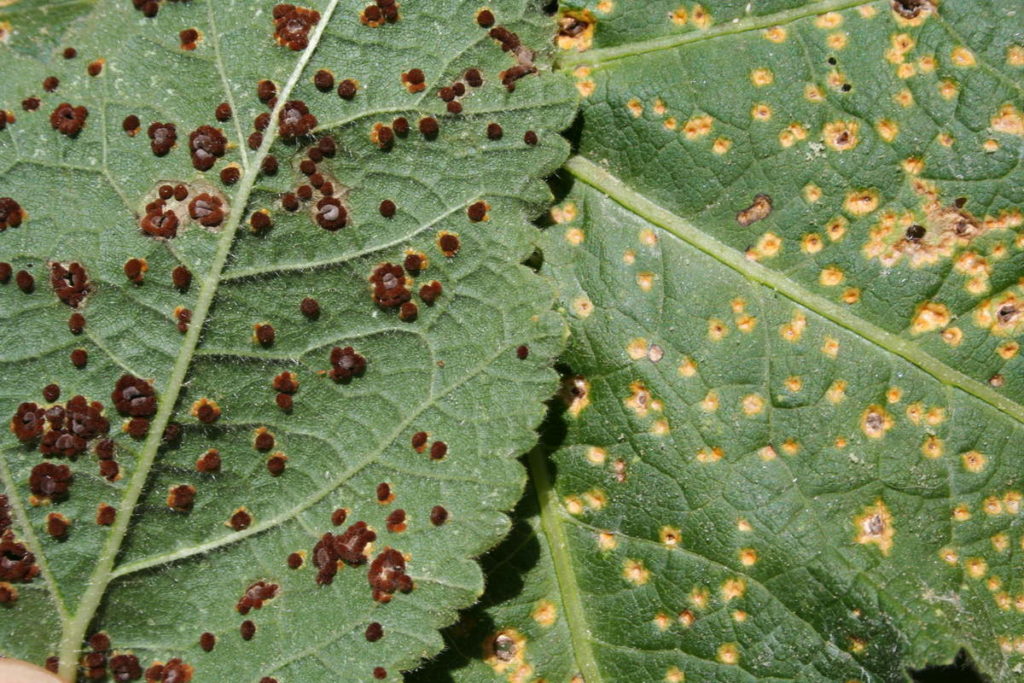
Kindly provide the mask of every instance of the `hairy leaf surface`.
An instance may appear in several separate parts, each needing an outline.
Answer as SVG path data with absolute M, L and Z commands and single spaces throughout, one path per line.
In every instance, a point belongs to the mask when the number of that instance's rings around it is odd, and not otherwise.
M 564 160 L 568 146 L 558 133 L 571 120 L 576 96 L 569 81 L 547 67 L 552 22 L 530 1 L 492 2 L 496 24 L 516 33 L 523 49 L 505 51 L 478 23 L 475 4 L 457 1 L 399 4 L 397 21 L 377 20 L 365 3 L 318 0 L 306 8 L 242 1 L 52 3 L 24 0 L 0 3 L 0 105 L 8 111 L 0 139 L 0 196 L 5 198 L 0 260 L 13 271 L 0 286 L 0 410 L 12 426 L 1 438 L 0 654 L 60 665 L 61 675 L 137 676 L 132 657 L 155 679 L 310 681 L 392 679 L 441 647 L 438 629 L 482 592 L 482 576 L 474 559 L 503 535 L 525 475 L 512 457 L 528 448 L 556 380 L 549 367 L 564 338 L 549 284 L 518 263 L 533 249 L 530 220 L 550 197 L 540 179 Z M 358 535 L 361 521 L 377 536 L 370 546 L 322 539 L 325 533 Z M 458 82 L 462 112 L 455 114 L 438 93 Z M 505 88 L 501 73 L 525 64 L 522 77 Z M 483 84 L 467 83 L 466 70 L 480 69 Z
M 568 629 L 574 672 L 587 681 L 898 681 L 912 668 L 950 661 L 962 646 L 993 681 L 1017 680 L 1022 669 L 1021 457 L 1024 381 L 1018 347 L 1021 331 L 1021 75 L 1024 20 L 1016 2 L 704 3 L 701 25 L 690 3 L 624 2 L 567 3 L 566 16 L 589 25 L 594 49 L 566 40 L 563 61 L 584 98 L 578 155 L 566 164 L 576 186 L 556 208 L 541 246 L 572 327 L 563 400 L 551 439 L 560 444 L 549 465 L 539 453 L 529 460 L 540 503 L 539 532 L 553 559 L 526 576 L 525 596 L 556 582 L 563 609 L 548 633 L 514 610 L 520 599 L 486 609 L 495 633 L 529 631 L 519 669 L 487 669 L 487 636 L 452 641 L 479 661 L 454 671 L 459 680 L 561 678 L 565 663 L 540 657 Z M 562 33 L 586 34 L 565 19 Z M 677 6 L 689 18 L 674 23 Z

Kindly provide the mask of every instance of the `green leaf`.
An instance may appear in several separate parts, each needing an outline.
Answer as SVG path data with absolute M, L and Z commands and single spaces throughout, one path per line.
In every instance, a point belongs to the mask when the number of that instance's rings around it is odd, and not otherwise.
M 528 575 L 524 595 L 555 581 L 563 608 L 553 630 L 523 642 L 531 676 L 561 681 L 564 663 L 530 659 L 557 639 L 574 658 L 572 670 L 587 681 L 906 680 L 908 669 L 949 661 L 964 647 L 992 681 L 1016 680 L 1023 668 L 1021 458 L 1024 381 L 1017 345 L 1022 331 L 1021 155 L 1024 145 L 1020 79 L 1024 25 L 1016 2 L 868 3 L 705 3 L 711 24 L 673 26 L 669 14 L 679 3 L 598 3 L 587 3 L 595 48 L 562 56 L 584 96 L 578 154 L 565 167 L 576 184 L 558 207 L 541 244 L 545 272 L 556 278 L 571 328 L 563 406 L 552 422 L 552 462 L 536 452 L 529 460 L 540 507 L 539 533 L 552 558 Z M 528 627 L 515 601 L 487 609 L 495 632 Z M 455 670 L 458 680 L 485 680 L 486 667 Z M 451 636 L 455 646 L 469 653 L 474 644 Z M 916 5 L 917 18 L 896 14 Z
M 505 533 L 525 475 L 514 457 L 529 448 L 556 380 L 549 366 L 563 344 L 563 323 L 552 310 L 553 287 L 519 263 L 534 249 L 531 220 L 551 198 L 541 179 L 563 162 L 569 146 L 558 134 L 572 119 L 576 95 L 568 78 L 550 72 L 548 47 L 553 22 L 528 0 L 494 1 L 496 19 L 535 51 L 536 70 L 504 88 L 500 73 L 530 60 L 526 48 L 505 52 L 476 22 L 477 5 L 464 2 L 400 3 L 398 20 L 377 26 L 361 5 L 319 0 L 309 9 L 279 11 L 277 39 L 271 2 L 130 3 L 122 0 L 58 3 L 0 2 L 0 102 L 10 113 L 0 136 L 0 195 L 6 198 L 0 258 L 14 273 L 0 285 L 0 411 L 13 425 L 1 438 L 0 653 L 41 663 L 58 656 L 63 678 L 74 679 L 82 651 L 84 667 L 115 676 L 130 654 L 143 667 L 180 658 L 196 680 L 366 680 L 399 675 L 441 648 L 440 629 L 483 592 L 478 556 Z M 354 550 L 329 582 L 337 557 L 313 552 L 324 533 L 341 534 L 361 520 L 377 534 L 371 551 Z M 163 186 L 183 186 L 189 197 L 166 199 L 180 221 L 173 237 L 155 237 L 139 228 Z M 348 212 L 347 226 L 329 231 L 317 225 L 326 187 L 299 168 L 314 148 L 327 149 L 315 168 Z M 485 83 L 465 91 L 462 115 L 449 114 L 437 92 L 479 68 Z M 409 252 L 422 252 L 428 263 L 408 281 L 378 274 L 377 293 L 368 280 L 381 263 L 403 264 Z M 221 129 L 227 148 L 209 145 L 213 158 L 190 155 L 190 133 L 205 125 Z M 153 153 L 149 131 L 154 121 L 176 125 L 177 144 L 163 155 Z M 189 215 L 189 204 L 205 192 L 225 215 L 207 227 Z M 54 412 L 35 434 L 31 420 L 54 405 L 77 414 L 63 425 Z M 402 565 L 413 583 L 378 576 L 371 564 Z M 285 195 L 308 183 L 320 187 L 293 212 Z M 346 346 L 366 360 L 365 372 L 346 376 Z M 433 115 L 441 122 L 436 140 L 420 134 L 419 120 Z M 278 98 L 265 105 L 256 96 L 260 80 L 273 81 Z M 417 68 L 425 72 L 425 89 L 407 88 L 401 76 Z M 406 117 L 411 129 L 383 145 L 396 117 Z M 432 306 L 419 288 L 436 279 L 444 289 Z M 334 87 L 322 92 L 313 81 L 320 69 L 333 73 Z M 270 114 L 262 140 L 249 140 L 260 114 Z M 371 622 L 383 625 L 383 637 L 371 643 L 364 633 Z M 335 93 L 344 78 L 357 84 L 354 98 Z M 407 288 L 419 310 L 397 312 Z M 273 382 L 288 371 L 299 381 L 297 390 Z M 318 317 L 299 310 L 306 297 L 319 302 Z M 234 110 L 230 121 L 214 119 L 221 102 Z M 303 101 L 317 121 L 304 120 L 292 101 Z M 410 442 L 420 430 L 429 435 L 421 453 Z M 212 652 L 200 646 L 204 632 L 217 638 Z M 43 80 L 57 77 L 56 92 L 43 92 Z M 237 169 L 237 183 L 223 181 L 228 167 Z

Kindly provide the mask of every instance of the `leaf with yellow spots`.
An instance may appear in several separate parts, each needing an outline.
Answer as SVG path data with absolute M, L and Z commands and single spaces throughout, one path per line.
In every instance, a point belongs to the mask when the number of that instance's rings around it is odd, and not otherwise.
M 557 280 L 572 331 L 562 365 L 575 384 L 586 382 L 586 409 L 574 410 L 572 400 L 555 403 L 546 433 L 552 465 L 541 451 L 528 458 L 539 501 L 538 538 L 549 554 L 567 628 L 569 667 L 582 680 L 706 681 L 715 680 L 901 681 L 910 669 L 953 660 L 962 648 L 993 681 L 1014 681 L 1024 667 L 1024 538 L 1018 530 L 1024 480 L 1019 462 L 1024 431 L 1024 236 L 1024 117 L 1024 17 L 1016 0 L 741 2 L 620 1 L 602 15 L 595 0 L 564 0 L 565 10 L 592 12 L 596 22 L 588 50 L 563 50 L 558 68 L 586 75 L 588 97 L 581 104 L 576 153 L 564 169 L 574 182 L 563 201 L 578 208 L 574 217 L 546 229 L 542 272 Z M 564 680 L 564 658 L 548 673 L 540 657 L 531 660 L 533 678 Z M 502 617 L 494 626 L 519 630 L 523 622 Z

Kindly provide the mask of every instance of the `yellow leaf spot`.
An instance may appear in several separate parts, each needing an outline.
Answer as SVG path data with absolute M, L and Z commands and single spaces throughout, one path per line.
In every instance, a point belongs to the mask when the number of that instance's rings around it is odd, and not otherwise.
M 982 502 L 982 508 L 985 513 L 991 516 L 1002 515 L 1004 512 L 1003 502 L 998 498 L 994 496 L 988 496 Z
M 903 393 L 902 389 L 898 387 L 890 387 L 886 393 L 886 399 L 889 404 L 898 403 L 902 399 Z
M 642 417 L 646 416 L 651 409 L 656 410 L 660 408 L 660 403 L 653 401 L 650 393 L 641 382 L 637 381 L 630 384 L 631 395 L 624 400 L 625 405 L 633 411 L 637 416 Z
M 667 547 L 676 547 L 681 541 L 681 531 L 677 528 L 669 526 L 663 526 L 660 530 L 659 535 L 661 543 Z
M 600 0 L 597 5 L 596 8 L 597 11 L 604 14 L 610 14 L 614 9 L 614 4 L 613 0 Z
M 981 472 L 985 469 L 988 460 L 985 455 L 977 451 L 972 450 L 962 454 L 961 459 L 964 469 L 972 473 L 977 473 Z
M 642 561 L 638 560 L 628 559 L 625 562 L 622 575 L 624 579 L 636 585 L 644 585 L 650 580 L 650 571 L 646 569 Z
M 607 455 L 607 451 L 603 448 L 593 446 L 588 449 L 586 455 L 588 461 L 594 465 L 601 465 L 606 461 Z
M 558 224 L 562 224 L 574 221 L 579 216 L 575 202 L 566 202 L 566 203 L 552 207 L 550 211 L 550 215 L 553 221 Z
M 951 135 L 947 133 L 943 132 L 936 136 L 936 141 L 941 145 L 948 148 L 952 146 L 955 142 L 955 138 Z
M 803 313 L 796 311 L 789 322 L 781 326 L 779 332 L 781 337 L 785 340 L 792 343 L 799 342 L 807 326 L 806 316 Z
M 900 79 L 908 79 L 916 74 L 916 66 L 912 63 L 903 63 L 898 66 L 896 71 L 897 75 Z
M 848 305 L 852 305 L 858 302 L 860 298 L 860 290 L 857 288 L 852 288 L 845 289 L 841 296 L 841 300 Z
M 822 133 L 823 140 L 828 147 L 839 152 L 844 152 L 854 149 L 859 143 L 859 122 L 855 121 L 836 120 L 825 124 Z
M 712 18 L 709 12 L 701 5 L 698 4 L 693 6 L 691 16 L 691 20 L 694 25 L 701 29 L 705 29 L 711 26 L 712 22 Z
M 706 412 L 715 412 L 719 407 L 719 400 L 717 392 L 711 389 L 706 395 L 704 399 L 699 404 L 701 409 Z
M 764 399 L 760 396 L 756 394 L 750 394 L 742 398 L 741 403 L 742 410 L 746 415 L 751 416 L 759 414 L 763 411 L 765 403 Z
M 732 147 L 732 142 L 727 138 L 722 138 L 720 137 L 715 140 L 712 146 L 712 149 L 715 154 L 724 155 Z
M 549 627 L 553 625 L 557 619 L 557 608 L 555 604 L 549 600 L 542 600 L 537 602 L 531 614 L 532 618 L 539 624 L 544 627 Z
M 734 665 L 738 664 L 740 657 L 738 646 L 734 643 L 725 643 L 727 644 L 720 645 L 717 651 L 717 659 L 722 663 L 728 665 Z
M 921 447 L 922 454 L 927 458 L 934 459 L 940 457 L 943 453 L 944 449 L 942 440 L 932 434 L 931 436 L 926 437 Z
M 564 500 L 564 508 L 572 515 L 577 516 L 582 514 L 585 509 L 583 502 L 578 496 L 567 496 Z
M 706 609 L 709 599 L 709 593 L 707 589 L 703 588 L 693 588 L 688 597 L 689 600 L 692 605 L 699 609 Z
M 1009 547 L 1010 543 L 1008 535 L 1004 533 L 998 533 L 990 539 L 994 549 L 998 552 L 1005 552 Z
M 877 545 L 883 556 L 887 556 L 891 551 L 895 532 L 891 512 L 880 498 L 872 505 L 865 508 L 862 513 L 854 518 L 854 525 L 857 530 L 856 542 L 863 545 L 870 544 Z
M 877 15 L 877 9 L 872 5 L 860 5 L 857 9 L 861 17 L 865 19 L 870 19 Z
M 768 462 L 777 459 L 777 453 L 774 448 L 770 445 L 759 448 L 757 452 L 760 458 L 764 461 Z
M 767 121 L 771 119 L 772 115 L 772 110 L 770 106 L 763 103 L 759 103 L 754 106 L 751 111 L 751 117 L 756 120 L 763 121 Z
M 665 632 L 672 624 L 673 620 L 670 616 L 664 613 L 659 613 L 654 616 L 653 622 L 658 629 Z
M 951 315 L 947 306 L 943 304 L 935 302 L 926 302 L 919 305 L 912 322 L 911 330 L 913 334 L 920 334 L 933 331 L 947 326 L 951 320 Z
M 607 503 L 607 498 L 604 492 L 598 489 L 593 489 L 583 494 L 583 496 L 586 506 L 594 510 L 599 510 L 604 508 Z
M 669 13 L 669 17 L 673 24 L 680 26 L 684 25 L 687 23 L 689 16 L 687 11 L 684 7 L 680 7 Z
M 656 246 L 658 241 L 657 233 L 651 229 L 642 229 L 638 236 L 640 242 L 643 246 L 650 247 Z
M 891 142 L 895 139 L 899 132 L 899 127 L 897 123 L 889 119 L 880 119 L 875 125 L 875 130 L 882 139 L 887 142 Z
M 638 99 L 634 98 L 627 101 L 627 108 L 634 118 L 639 118 L 643 113 L 643 105 Z
M 677 667 L 673 666 L 667 669 L 663 680 L 667 683 L 684 683 L 685 679 L 685 674 Z
M 645 292 L 650 292 L 653 286 L 656 275 L 651 272 L 645 271 L 636 274 L 636 281 L 641 290 Z
M 574 49 L 580 52 L 588 50 L 592 46 L 597 20 L 589 10 L 579 10 L 577 11 L 563 11 L 562 15 L 559 20 L 559 31 L 556 43 L 561 50 L 570 50 Z
M 804 89 L 804 98 L 811 102 L 818 103 L 822 102 L 826 99 L 824 93 L 818 85 L 814 84 L 807 84 Z
M 836 358 L 840 348 L 840 342 L 832 337 L 825 337 L 820 351 L 831 358 Z
M 757 87 L 763 87 L 772 84 L 774 81 L 774 74 L 770 69 L 764 68 L 760 68 L 753 70 L 750 74 L 750 81 Z
M 816 233 L 809 233 L 804 235 L 801 241 L 801 251 L 808 254 L 815 254 L 821 251 L 824 246 L 821 236 Z
M 589 98 L 594 92 L 596 88 L 596 85 L 594 81 L 588 79 L 575 82 L 576 87 L 582 98 Z
M 1007 65 L 1015 67 L 1020 67 L 1024 66 L 1024 46 L 1018 45 L 1010 45 L 1007 50 L 1006 61 Z
M 745 580 L 740 578 L 731 578 L 724 581 L 721 588 L 721 593 L 724 601 L 728 602 L 732 600 L 740 598 L 744 596 L 747 586 Z
M 951 60 L 953 64 L 959 67 L 972 67 L 976 65 L 976 60 L 972 51 L 967 48 L 962 46 L 958 46 L 952 50 L 951 56 Z
M 669 131 L 674 131 L 678 126 L 678 120 L 674 117 L 668 117 L 663 123 L 664 128 Z
M 670 427 L 667 419 L 661 418 L 653 422 L 650 429 L 650 433 L 655 436 L 664 436 L 670 433 Z
M 826 41 L 828 47 L 833 50 L 842 50 L 848 45 L 848 33 L 840 31 L 839 32 L 830 33 Z
M 843 380 L 835 380 L 830 386 L 826 392 L 826 397 L 832 404 L 837 404 L 846 399 L 846 392 L 847 382 Z
M 737 520 L 737 529 L 741 532 L 747 533 L 752 531 L 753 529 L 750 523 L 746 519 L 740 518 L 742 519 Z
M 913 94 L 908 89 L 903 89 L 895 94 L 893 97 L 893 101 L 900 106 L 907 108 L 913 106 L 914 102 Z
M 837 286 L 843 282 L 845 278 L 843 271 L 836 266 L 830 266 L 821 270 L 819 277 L 819 281 L 821 285 L 830 287 Z
M 784 382 L 785 388 L 792 393 L 798 393 L 802 389 L 803 383 L 802 378 L 798 376 L 789 376 Z
M 751 548 L 744 548 L 739 551 L 739 559 L 742 565 L 748 567 L 752 566 L 758 562 L 758 554 L 756 550 Z
M 791 437 L 783 442 L 782 449 L 785 455 L 792 456 L 797 454 L 800 449 L 800 443 Z
M 988 570 L 987 562 L 983 558 L 977 557 L 970 558 L 967 558 L 964 562 L 964 566 L 968 576 L 974 579 L 981 579 L 987 574 Z
M 677 370 L 680 376 L 687 378 L 695 376 L 697 373 L 697 365 L 692 359 L 685 356 Z
M 709 134 L 713 127 L 713 120 L 711 116 L 705 115 L 691 117 L 683 126 L 683 132 L 686 138 L 690 140 L 694 140 L 705 136 Z
M 764 30 L 762 34 L 765 39 L 771 42 L 779 44 L 784 42 L 787 38 L 787 31 L 785 27 L 779 26 L 775 26 Z
M 617 546 L 617 541 L 613 533 L 607 531 L 603 531 L 598 534 L 598 546 L 603 551 L 609 551 L 614 550 Z
M 1003 501 L 1008 513 L 1015 515 L 1019 513 L 1022 499 L 1022 493 L 1015 491 L 1008 491 L 1004 496 Z
M 580 318 L 588 318 L 593 312 L 594 308 L 590 299 L 584 296 L 573 299 L 572 308 L 575 315 Z
M 568 413 L 575 418 L 590 404 L 589 394 L 590 384 L 586 379 L 581 376 L 575 376 L 565 384 L 565 395 L 568 400 Z
M 847 193 L 844 202 L 844 210 L 854 216 L 864 216 L 876 210 L 879 203 L 879 197 L 877 191 L 871 189 L 854 191 Z
M 909 157 L 901 162 L 901 167 L 907 174 L 915 176 L 920 175 L 924 168 L 925 164 L 923 158 L 917 157 Z
M 708 326 L 708 337 L 713 341 L 719 341 L 725 338 L 728 334 L 728 329 L 725 323 L 718 319 L 709 319 Z
M 944 547 L 938 553 L 941 560 L 949 565 L 954 566 L 959 562 L 959 555 L 954 548 Z
M 855 654 L 859 654 L 865 651 L 867 647 L 867 641 L 861 637 L 851 636 L 850 639 L 850 651 Z
M 623 262 L 628 265 L 631 265 L 635 263 L 636 257 L 635 251 L 631 249 L 627 249 L 623 254 Z
M 765 232 L 759 239 L 753 250 L 756 255 L 760 258 L 770 258 L 776 256 L 782 248 L 782 240 L 775 234 L 771 232 Z
M 862 414 L 860 422 L 860 427 L 863 433 L 870 438 L 877 439 L 883 438 L 888 431 L 894 426 L 894 421 L 891 415 L 881 406 L 876 404 L 871 404 Z
M 571 246 L 577 246 L 584 241 L 584 232 L 578 228 L 568 228 L 565 233 L 565 239 Z
M 837 28 L 843 24 L 843 16 L 837 12 L 829 12 L 827 13 L 816 17 L 814 23 L 816 27 L 823 29 L 832 29 Z
M 718 447 L 714 447 L 709 449 L 705 448 L 697 452 L 696 459 L 699 462 L 705 464 L 717 462 L 724 457 L 724 452 L 722 448 Z
M 944 79 L 938 82 L 938 89 L 940 96 L 947 100 L 951 100 L 957 97 L 959 93 L 959 87 L 957 83 L 948 79 Z
M 998 355 L 1005 360 L 1009 360 L 1016 356 L 1020 349 L 1019 343 L 1012 341 L 1008 341 L 1000 344 L 996 349 Z
M 1005 104 L 999 110 L 990 120 L 990 124 L 994 131 L 1019 136 L 1024 136 L 1024 114 L 1015 106 L 1011 104 Z

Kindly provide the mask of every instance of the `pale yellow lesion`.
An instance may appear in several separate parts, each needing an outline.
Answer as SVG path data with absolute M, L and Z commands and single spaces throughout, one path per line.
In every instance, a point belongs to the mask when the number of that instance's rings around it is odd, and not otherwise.
M 542 599 L 536 603 L 531 613 L 531 617 L 541 626 L 547 628 L 553 625 L 557 621 L 558 613 L 556 605 L 551 600 Z
M 861 416 L 860 423 L 861 431 L 868 437 L 872 439 L 882 439 L 890 429 L 894 426 L 895 422 L 891 414 L 880 405 L 872 404 L 865 409 Z
M 726 643 L 719 646 L 716 657 L 719 662 L 728 665 L 738 665 L 740 658 L 739 646 L 735 643 Z
M 622 574 L 623 578 L 630 583 L 639 586 L 646 584 L 650 579 L 651 575 L 650 570 L 646 568 L 644 564 L 641 560 L 627 559 L 624 564 Z
M 892 550 L 895 532 L 892 515 L 889 509 L 882 500 L 878 499 L 875 503 L 864 508 L 861 514 L 854 517 L 853 521 L 856 531 L 855 542 L 864 545 L 876 545 L 883 556 L 888 556 Z

